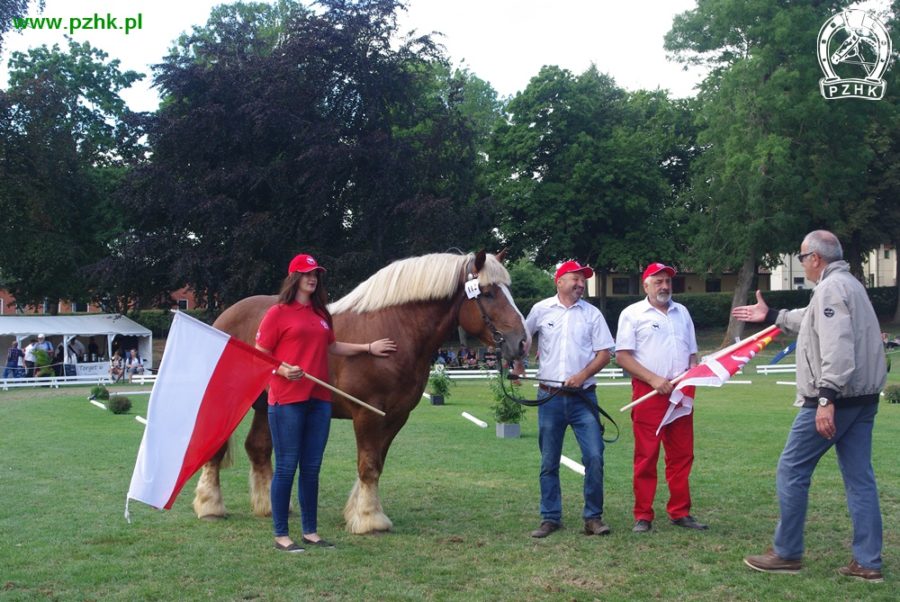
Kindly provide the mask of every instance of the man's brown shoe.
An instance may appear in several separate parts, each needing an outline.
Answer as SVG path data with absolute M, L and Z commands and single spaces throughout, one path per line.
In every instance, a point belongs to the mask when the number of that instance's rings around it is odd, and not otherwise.
M 585 519 L 584 526 L 584 535 L 608 535 L 611 531 L 610 527 L 599 518 Z
M 561 525 L 558 523 L 551 521 L 546 520 L 541 522 L 539 528 L 531 532 L 531 537 L 536 538 L 543 538 L 556 531 L 560 529 Z
M 779 557 L 773 550 L 769 549 L 764 554 L 745 557 L 743 562 L 750 568 L 761 572 L 795 574 L 799 572 L 802 567 L 801 560 L 789 560 Z
M 851 562 L 846 566 L 838 568 L 838 573 L 844 576 L 856 578 L 865 581 L 875 583 L 879 583 L 883 582 L 883 576 L 880 570 L 876 569 L 869 569 L 861 566 L 855 560 L 851 560 Z

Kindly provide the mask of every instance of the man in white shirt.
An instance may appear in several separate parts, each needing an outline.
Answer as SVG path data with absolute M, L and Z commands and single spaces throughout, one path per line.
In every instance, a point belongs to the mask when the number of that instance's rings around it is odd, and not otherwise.
M 84 360 L 85 351 L 86 351 L 84 344 L 77 338 L 72 338 L 69 343 L 69 363 L 78 363 Z
M 26 370 L 26 377 L 30 378 L 34 376 L 34 370 L 36 359 L 34 352 L 37 346 L 37 341 L 32 338 L 24 351 L 24 362 Z
M 610 361 L 610 350 L 615 344 L 600 310 L 582 299 L 587 279 L 593 275 L 593 269 L 568 260 L 557 269 L 555 276 L 557 295 L 539 302 L 532 308 L 526 320 L 526 329 L 531 336 L 539 335 L 538 344 L 540 364 L 538 372 L 539 385 L 538 400 L 546 400 L 538 408 L 539 447 L 541 454 L 540 486 L 541 492 L 540 510 L 542 521 L 538 529 L 531 533 L 531 537 L 542 538 L 562 527 L 562 505 L 559 472 L 561 454 L 566 428 L 571 425 L 582 452 L 582 461 L 585 467 L 583 517 L 585 535 L 607 535 L 611 529 L 602 521 L 603 503 L 603 459 L 604 445 L 593 376 Z M 517 363 L 516 369 L 521 374 L 521 364 Z
M 44 334 L 39 334 L 37 343 L 35 347 L 37 349 L 44 349 L 52 358 L 53 350 L 53 346 L 51 342 L 47 340 Z
M 690 514 L 691 504 L 689 477 L 693 461 L 693 420 L 692 405 L 671 406 L 669 397 L 674 388 L 670 380 L 697 364 L 697 346 L 694 326 L 687 308 L 671 299 L 672 279 L 676 270 L 661 263 L 651 263 L 645 270 L 642 277 L 646 298 L 629 306 L 620 314 L 617 331 L 616 362 L 632 376 L 633 401 L 655 390 L 656 394 L 632 409 L 632 423 L 635 442 L 633 485 L 635 501 L 633 512 L 635 520 L 634 532 L 643 533 L 651 530 L 654 517 L 653 502 L 657 485 L 657 466 L 661 443 L 665 449 L 666 478 L 670 495 L 667 505 L 667 514 L 674 525 L 690 529 L 706 529 L 707 525 L 697 522 Z M 693 386 L 682 390 L 686 397 L 693 398 Z

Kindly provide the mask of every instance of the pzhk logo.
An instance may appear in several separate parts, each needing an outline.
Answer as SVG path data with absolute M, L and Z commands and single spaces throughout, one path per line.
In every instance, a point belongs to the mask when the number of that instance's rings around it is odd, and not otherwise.
M 879 21 L 862 10 L 846 10 L 831 17 L 821 28 L 818 37 L 818 54 L 820 66 L 825 76 L 820 82 L 820 92 L 825 99 L 857 98 L 871 100 L 880 100 L 885 94 L 885 83 L 882 77 L 890 65 L 892 43 L 887 31 Z M 844 65 L 853 66 L 845 70 L 855 74 L 863 70 L 865 77 L 843 77 L 834 71 L 836 67 L 845 72 Z

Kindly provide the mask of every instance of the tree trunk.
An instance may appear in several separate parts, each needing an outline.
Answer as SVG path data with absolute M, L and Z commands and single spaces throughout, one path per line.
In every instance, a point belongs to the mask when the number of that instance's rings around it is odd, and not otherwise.
M 739 271 L 736 285 L 731 305 L 732 309 L 739 306 L 746 305 L 751 286 L 756 272 L 756 268 L 757 264 L 755 255 L 751 249 L 745 259 Z M 744 323 L 730 316 L 729 317 L 728 327 L 722 343 L 722 347 L 730 345 L 742 336 L 744 328 Z

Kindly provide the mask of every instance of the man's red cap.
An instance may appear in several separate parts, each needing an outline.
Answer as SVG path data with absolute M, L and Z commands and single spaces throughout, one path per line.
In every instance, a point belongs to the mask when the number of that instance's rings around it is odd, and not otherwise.
M 306 273 L 316 270 L 326 271 L 323 267 L 319 266 L 316 261 L 311 255 L 305 254 L 297 254 L 290 263 L 288 271 L 288 275 L 295 272 Z
M 647 278 L 656 274 L 664 270 L 670 277 L 674 277 L 677 272 L 674 268 L 658 262 L 656 262 L 648 265 L 644 272 L 643 271 L 642 281 L 646 280 Z
M 557 270 L 555 274 L 555 281 L 558 281 L 560 277 L 568 273 L 575 272 L 583 272 L 585 278 L 591 278 L 595 272 L 588 266 L 583 266 L 576 261 L 571 260 L 563 263 Z

